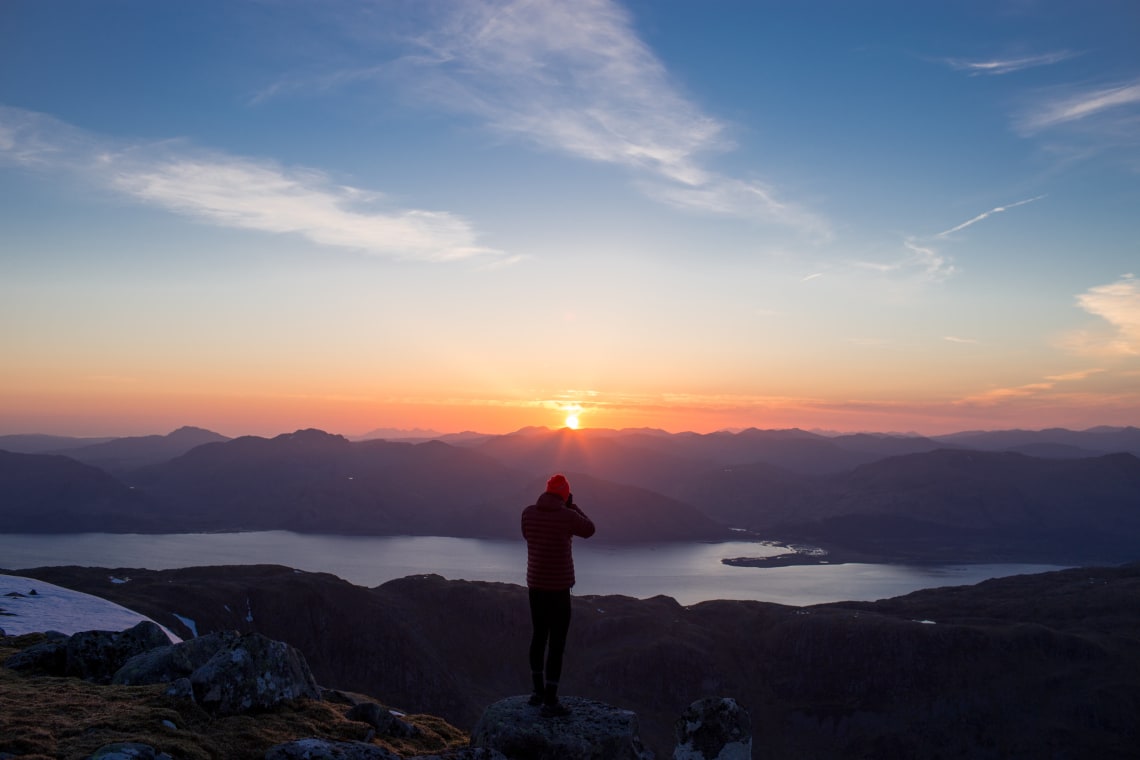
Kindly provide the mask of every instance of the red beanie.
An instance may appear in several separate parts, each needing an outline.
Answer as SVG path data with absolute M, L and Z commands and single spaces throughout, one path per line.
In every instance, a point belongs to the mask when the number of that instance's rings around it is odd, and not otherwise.
M 556 474 L 549 479 L 546 488 L 546 492 L 558 495 L 564 500 L 568 499 L 571 493 L 570 486 L 566 478 L 560 474 Z

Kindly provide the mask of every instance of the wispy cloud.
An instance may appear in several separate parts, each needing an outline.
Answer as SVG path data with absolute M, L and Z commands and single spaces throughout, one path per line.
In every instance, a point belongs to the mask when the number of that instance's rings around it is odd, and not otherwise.
M 953 234 L 980 222 L 995 214 L 1043 199 L 1042 195 L 991 209 L 951 228 L 932 236 L 910 236 L 901 241 L 907 255 L 890 262 L 880 263 L 862 261 L 855 264 L 861 268 L 870 269 L 885 273 L 901 273 L 908 272 L 928 281 L 942 281 L 958 273 L 958 267 L 954 264 L 953 257 L 943 251 L 942 242 Z M 948 336 L 947 340 L 953 341 L 960 340 Z
M 1008 400 L 1018 398 L 1032 397 L 1053 389 L 1055 384 L 1050 382 L 1037 382 L 1012 387 L 996 388 L 966 397 L 956 403 L 963 405 L 995 405 Z
M 995 214 L 1004 212 L 1010 209 L 1025 205 L 1040 200 L 1046 196 L 1042 195 L 1003 206 L 998 206 L 988 211 L 982 213 L 945 231 L 938 233 L 936 237 L 943 238 L 969 227 Z
M 947 58 L 942 60 L 954 69 L 966 71 L 972 76 L 985 75 L 1001 75 L 1025 69 L 1054 64 L 1076 56 L 1074 51 L 1062 50 L 1035 55 L 1017 57 L 974 60 L 958 58 Z
M 1001 206 L 995 207 L 935 235 L 910 235 L 901 242 L 906 254 L 889 261 L 856 261 L 854 266 L 887 274 L 908 274 L 919 279 L 934 282 L 944 280 L 959 273 L 952 256 L 944 251 L 944 242 L 956 233 L 999 213 L 1040 200 L 1046 196 L 1042 195 Z M 947 341 L 968 342 L 954 337 L 946 337 Z
M 391 208 L 382 194 L 336 183 L 320 171 L 201 149 L 179 141 L 124 145 L 113 143 L 45 115 L 0 106 L 0 161 L 35 170 L 68 172 L 134 200 L 218 226 L 300 236 L 318 244 L 388 256 L 436 260 L 466 259 L 474 256 L 501 258 L 500 252 L 478 245 L 473 227 L 459 216 L 441 211 Z
M 1109 331 L 1073 331 L 1061 337 L 1061 344 L 1066 348 L 1079 354 L 1107 357 L 1128 357 L 1140 355 L 1140 282 L 1133 274 L 1125 274 L 1116 282 L 1094 287 L 1077 296 L 1077 304 L 1086 311 L 1105 320 L 1109 326 Z
M 1135 129 L 1135 109 L 1131 108 L 1140 104 L 1140 79 L 1114 86 L 1074 91 L 1059 97 L 1055 96 L 1038 103 L 1021 116 L 1017 123 L 1022 132 L 1031 134 L 1066 123 L 1081 122 L 1111 116 L 1118 119 L 1124 111 Z
M 1106 370 L 1102 368 L 1092 368 L 1090 369 L 1080 370 L 1072 372 L 1047 376 L 1046 379 L 1055 382 L 1071 382 L 1083 380 L 1095 375 L 1105 372 Z
M 949 342 L 961 344 L 978 344 L 979 342 L 977 339 L 965 338 L 954 336 L 945 336 L 943 339 Z
M 388 82 L 397 81 L 417 97 L 447 111 L 472 115 L 499 135 L 579 158 L 623 167 L 633 173 L 640 190 L 656 200 L 688 210 L 776 222 L 826 237 L 828 224 L 815 214 L 782 198 L 771 186 L 757 180 L 734 178 L 711 170 L 702 156 L 731 149 L 724 124 L 706 113 L 680 90 L 653 51 L 636 34 L 629 11 L 610 0 L 469 0 L 428 6 L 434 26 L 413 37 L 416 51 L 381 69 L 361 68 Z M 322 78 L 324 84 L 337 81 L 336 74 Z M 351 72 L 340 76 L 347 82 L 357 79 Z
M 958 269 L 953 263 L 952 258 L 944 254 L 933 246 L 922 242 L 917 237 L 908 237 L 901 242 L 905 250 L 900 256 L 891 261 L 881 262 L 861 260 L 853 262 L 852 266 L 859 269 L 870 270 L 884 274 L 905 275 L 928 282 L 941 281 L 957 273 Z
M 935 279 L 943 279 L 956 273 L 957 269 L 950 258 L 931 246 L 919 244 L 916 240 L 911 239 L 904 241 L 904 245 L 911 253 L 910 258 L 902 262 L 902 266 L 916 267 L 923 271 L 928 278 Z
M 1048 376 L 1039 381 L 1027 383 L 1017 386 L 994 388 L 959 399 L 955 404 L 966 406 L 993 406 L 1013 400 L 1037 398 L 1048 398 L 1059 395 L 1072 396 L 1074 391 L 1057 388 L 1064 384 L 1078 383 L 1104 371 L 1103 369 L 1095 368 Z

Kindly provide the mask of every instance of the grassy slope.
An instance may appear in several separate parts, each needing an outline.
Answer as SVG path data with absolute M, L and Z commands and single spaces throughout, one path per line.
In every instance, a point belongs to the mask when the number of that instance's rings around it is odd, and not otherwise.
M 220 718 L 209 715 L 192 702 L 165 696 L 166 685 L 134 686 L 97 685 L 77 679 L 26 675 L 0 667 L 0 753 L 11 753 L 30 760 L 85 757 L 104 745 L 116 742 L 142 742 L 182 760 L 263 758 L 270 746 L 297 739 L 315 737 L 340 741 L 363 741 L 371 726 L 345 719 L 346 705 L 305 700 L 260 714 Z M 404 718 L 424 732 L 419 738 L 378 740 L 373 742 L 403 756 L 433 753 L 468 744 L 469 736 L 434 716 L 414 715 Z M 0 662 L 26 647 L 44 640 L 41 633 L 0 639 Z M 174 724 L 173 729 L 164 724 L 164 720 Z

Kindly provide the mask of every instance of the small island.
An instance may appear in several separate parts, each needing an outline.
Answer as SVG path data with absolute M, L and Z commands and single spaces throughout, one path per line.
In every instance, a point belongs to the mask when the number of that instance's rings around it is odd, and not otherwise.
M 786 552 L 770 556 L 722 558 L 722 564 L 738 567 L 756 567 L 765 568 L 816 565 L 834 565 L 861 562 L 884 562 L 884 558 L 875 558 L 852 552 L 841 552 L 816 546 L 793 544 L 785 544 L 767 540 L 763 545 L 784 548 Z

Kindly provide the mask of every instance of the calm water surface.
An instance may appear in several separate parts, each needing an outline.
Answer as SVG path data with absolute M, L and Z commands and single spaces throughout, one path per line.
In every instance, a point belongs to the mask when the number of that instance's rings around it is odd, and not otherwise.
M 526 550 L 523 541 L 422 537 L 357 537 L 298 534 L 284 531 L 242 533 L 145 535 L 129 534 L 20 535 L 0 534 L 0 568 L 15 569 L 60 565 L 124 568 L 167 569 L 204 565 L 279 564 L 303 570 L 331 573 L 352 583 L 369 587 L 410 575 L 433 573 L 449 578 L 525 584 Z M 640 598 L 666 594 L 686 605 L 713 599 L 750 599 L 793 605 L 804 605 L 843 600 L 877 600 L 932 587 L 971 584 L 990 578 L 1060 569 L 1058 565 L 1006 564 L 924 566 L 859 564 L 754 568 L 723 565 L 721 558 L 769 556 L 783 553 L 783 549 L 752 542 L 661 544 L 631 547 L 607 545 L 575 541 L 576 595 L 619 594 Z

